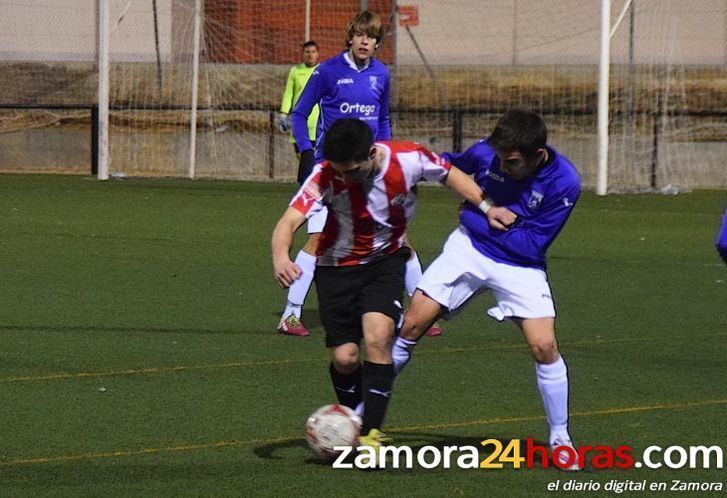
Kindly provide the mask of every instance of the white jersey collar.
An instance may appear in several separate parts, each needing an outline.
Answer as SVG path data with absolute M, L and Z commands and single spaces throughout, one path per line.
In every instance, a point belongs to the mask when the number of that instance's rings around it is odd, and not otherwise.
M 346 62 L 349 66 L 350 67 L 358 72 L 361 72 L 365 70 L 370 66 L 371 60 L 371 59 L 368 60 L 365 66 L 359 68 L 354 61 L 350 58 L 348 50 L 343 53 L 343 57 Z

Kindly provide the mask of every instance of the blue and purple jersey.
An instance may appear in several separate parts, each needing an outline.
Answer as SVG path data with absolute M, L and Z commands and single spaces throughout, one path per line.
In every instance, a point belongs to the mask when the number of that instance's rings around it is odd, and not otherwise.
M 718 232 L 716 242 L 716 246 L 719 253 L 723 260 L 727 263 L 727 210 L 726 208 L 722 218 L 721 226 Z
M 370 59 L 366 66 L 359 69 L 350 58 L 346 50 L 340 54 L 320 64 L 310 77 L 291 114 L 291 128 L 297 144 L 308 144 L 307 117 L 315 105 L 319 105 L 320 113 L 318 124 L 315 157 L 317 162 L 321 162 L 323 158 L 322 145 L 327 131 L 336 120 L 343 118 L 357 118 L 370 125 L 375 141 L 387 141 L 391 139 L 391 133 L 389 113 L 389 98 L 390 74 L 385 65 L 375 59 Z M 301 152 L 308 149 L 303 145 Z
M 497 206 L 506 207 L 518 216 L 516 223 L 505 232 L 490 227 L 486 216 L 478 207 L 466 202 L 460 214 L 460 222 L 468 231 L 473 245 L 479 252 L 496 261 L 512 265 L 545 269 L 547 250 L 564 225 L 580 195 L 580 176 L 571 162 L 552 148 L 547 146 L 548 160 L 533 176 L 520 180 L 512 179 L 501 170 L 499 158 L 486 139 L 482 139 L 462 153 L 445 153 L 441 156 L 466 173 L 473 175 L 475 180 L 485 193 Z

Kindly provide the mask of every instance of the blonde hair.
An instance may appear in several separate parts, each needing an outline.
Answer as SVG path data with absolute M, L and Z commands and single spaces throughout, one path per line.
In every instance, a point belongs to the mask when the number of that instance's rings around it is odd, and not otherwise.
M 354 17 L 347 27 L 347 34 L 346 45 L 350 45 L 355 33 L 359 32 L 376 38 L 376 44 L 379 45 L 383 39 L 385 30 L 384 29 L 383 23 L 378 15 L 367 10 L 361 12 Z

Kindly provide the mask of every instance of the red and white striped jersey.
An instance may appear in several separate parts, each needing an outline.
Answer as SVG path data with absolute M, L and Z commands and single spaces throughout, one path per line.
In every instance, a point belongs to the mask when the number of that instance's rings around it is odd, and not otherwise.
M 407 224 L 414 214 L 416 206 L 417 183 L 421 181 L 441 181 L 446 177 L 452 165 L 419 144 L 411 142 L 376 142 L 376 146 L 385 152 L 378 174 L 371 180 L 349 186 L 327 161 L 318 164 L 289 204 L 309 218 L 326 206 L 329 211 L 317 252 L 317 264 L 327 266 L 347 266 L 367 263 L 381 255 L 393 253 L 402 247 Z

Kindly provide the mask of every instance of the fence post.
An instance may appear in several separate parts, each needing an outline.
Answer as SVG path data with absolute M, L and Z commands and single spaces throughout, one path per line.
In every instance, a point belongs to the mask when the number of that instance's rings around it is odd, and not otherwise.
M 269 112 L 269 124 L 268 155 L 269 162 L 268 167 L 268 175 L 271 180 L 273 180 L 275 175 L 275 136 L 276 130 L 275 115 L 275 111 L 271 110 Z
M 653 136 L 650 175 L 650 182 L 652 190 L 656 190 L 657 180 L 657 169 L 659 156 L 658 151 L 660 139 L 660 125 L 662 101 L 661 91 L 657 89 L 656 98 L 656 103 L 655 108 L 652 114 Z
M 99 154 L 98 140 L 99 138 L 99 110 L 98 105 L 91 105 L 91 174 L 95 176 L 98 174 Z
M 463 121 L 463 116 L 461 110 L 457 109 L 453 109 L 453 122 L 452 127 L 453 133 L 452 137 L 453 147 L 453 152 L 461 152 L 462 150 Z

